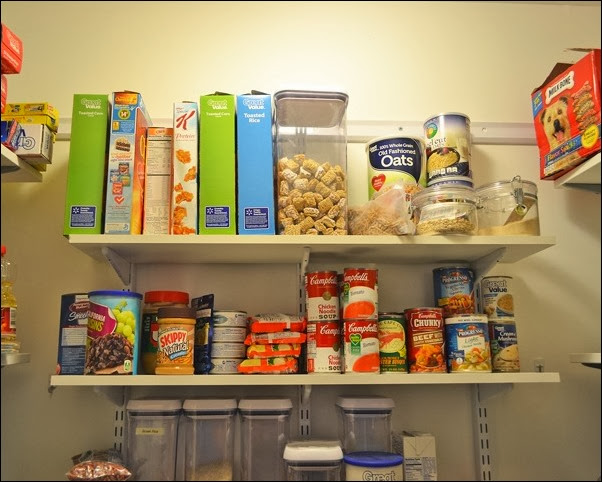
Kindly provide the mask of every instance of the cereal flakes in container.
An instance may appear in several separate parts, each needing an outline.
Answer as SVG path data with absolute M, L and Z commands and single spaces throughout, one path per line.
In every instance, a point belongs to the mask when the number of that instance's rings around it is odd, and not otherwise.
M 477 231 L 477 199 L 474 190 L 468 187 L 454 186 L 432 186 L 415 195 L 412 200 L 412 208 L 417 235 L 443 235 L 454 234 L 475 235 Z

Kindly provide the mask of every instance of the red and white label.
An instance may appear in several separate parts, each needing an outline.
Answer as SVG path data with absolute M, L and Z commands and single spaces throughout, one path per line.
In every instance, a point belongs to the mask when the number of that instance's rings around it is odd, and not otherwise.
M 307 373 L 341 373 L 341 330 L 338 320 L 331 322 L 324 322 L 308 323 L 307 328 Z
M 344 373 L 380 373 L 380 367 L 379 343 L 378 334 L 378 322 L 375 320 L 369 320 L 357 319 L 355 320 L 346 320 L 344 323 L 343 333 L 344 345 L 343 349 L 344 359 Z
M 356 268 L 346 268 L 344 271 L 343 284 L 343 320 L 357 319 L 378 320 L 378 287 L 377 280 L 378 270 L 374 269 Z
M 414 308 L 405 311 L 408 335 L 408 363 L 410 373 L 415 372 L 447 372 L 446 364 L 443 310 L 439 308 Z
M 306 299 L 307 321 L 312 322 L 335 320 L 339 320 L 339 305 L 337 275 L 336 271 L 321 271 L 307 273 L 306 278 Z

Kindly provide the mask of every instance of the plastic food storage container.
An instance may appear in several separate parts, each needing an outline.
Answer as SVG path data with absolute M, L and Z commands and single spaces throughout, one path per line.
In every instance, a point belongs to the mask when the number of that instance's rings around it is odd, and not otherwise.
M 468 187 L 456 186 L 432 186 L 418 193 L 412 198 L 412 208 L 417 235 L 439 235 L 458 234 L 473 235 L 477 233 L 477 198 L 474 190 Z
M 347 176 L 346 111 L 348 95 L 338 92 L 287 90 L 278 92 L 274 96 L 275 112 L 276 174 L 277 214 L 278 234 L 347 235 Z
M 177 434 L 178 421 L 182 405 L 181 400 L 130 400 L 126 406 L 127 422 L 126 464 L 132 474 L 132 480 L 145 481 L 163 480 L 168 481 L 175 481 Z
M 399 481 L 403 480 L 403 456 L 394 453 L 374 451 L 365 451 L 361 452 L 356 452 L 345 455 L 344 459 L 345 463 L 346 481 L 352 481 L 383 480 L 395 480 Z
M 478 202 L 478 235 L 540 235 L 537 193 L 537 187 L 535 183 L 522 180 L 518 175 L 511 180 L 499 181 L 479 187 L 476 191 Z
M 290 416 L 292 408 L 292 400 L 285 398 L 276 399 L 241 399 L 238 406 L 241 419 L 241 480 L 281 481 L 285 479 L 283 453 L 290 436 Z
M 384 451 L 388 452 L 392 450 L 391 418 L 394 402 L 391 398 L 379 397 L 358 397 L 354 398 L 344 397 L 338 397 L 336 403 L 338 410 L 338 435 L 345 453 L 360 451 Z
M 318 441 L 307 440 L 301 441 L 290 442 L 286 445 L 283 456 L 285 464 L 287 481 L 338 481 L 342 480 L 343 454 L 341 447 L 338 441 Z
M 197 400 L 185 400 L 183 406 L 181 429 L 184 431 L 183 438 L 184 447 L 178 447 L 178 452 L 184 452 L 184 480 L 211 481 L 233 481 L 234 449 L 234 427 L 237 404 L 236 399 L 199 399 Z

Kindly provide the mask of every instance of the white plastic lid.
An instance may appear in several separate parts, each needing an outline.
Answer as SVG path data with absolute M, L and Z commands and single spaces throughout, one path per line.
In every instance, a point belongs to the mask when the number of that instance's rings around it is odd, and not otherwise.
M 262 399 L 240 399 L 238 406 L 239 410 L 250 411 L 260 411 L 264 412 L 269 411 L 269 412 L 276 411 L 290 411 L 292 408 L 292 403 L 290 399 L 286 398 L 278 398 L 270 399 L 264 398 Z
M 337 397 L 336 405 L 346 411 L 391 411 L 395 406 L 394 402 L 391 398 L 381 397 L 356 397 L 352 398 L 344 397 Z
M 314 461 L 339 461 L 343 459 L 343 451 L 338 441 L 319 441 L 308 440 L 304 441 L 296 441 L 287 443 L 284 450 L 283 459 L 290 461 L 301 461 L 305 462 Z
M 217 413 L 221 413 L 233 411 L 237 409 L 237 403 L 236 399 L 188 399 L 184 401 L 183 408 L 185 412 L 196 412 Z
M 150 399 L 141 399 L 139 400 L 129 400 L 126 407 L 126 411 L 145 412 L 179 411 L 182 407 L 182 400 Z

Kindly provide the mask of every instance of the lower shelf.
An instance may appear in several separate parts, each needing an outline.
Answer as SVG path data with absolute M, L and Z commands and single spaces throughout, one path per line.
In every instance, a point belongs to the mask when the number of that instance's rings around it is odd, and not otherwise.
M 265 386 L 336 385 L 409 385 L 432 384 L 442 385 L 453 384 L 501 384 L 524 383 L 560 383 L 560 373 L 523 372 L 525 373 L 452 373 L 410 374 L 352 375 L 330 374 L 268 375 L 112 375 L 105 376 L 99 375 L 60 375 L 50 376 L 50 387 L 63 386 Z

